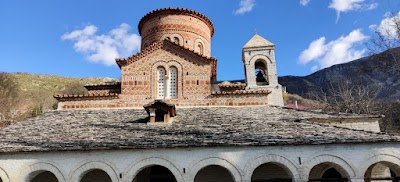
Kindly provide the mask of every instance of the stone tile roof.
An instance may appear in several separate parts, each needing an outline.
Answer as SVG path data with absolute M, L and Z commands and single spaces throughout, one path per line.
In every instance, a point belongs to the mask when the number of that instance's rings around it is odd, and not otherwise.
M 215 65 L 216 63 L 216 58 L 212 57 L 205 56 L 198 53 L 193 50 L 190 49 L 179 45 L 172 42 L 168 40 L 164 40 L 157 42 L 149 46 L 137 53 L 127 58 L 117 58 L 115 59 L 117 64 L 120 68 L 123 66 L 130 64 L 139 60 L 160 49 L 169 47 L 174 48 L 181 51 L 185 51 L 186 53 L 191 54 L 196 56 L 201 60 L 209 62 L 214 62 Z
M 63 101 L 73 99 L 90 99 L 107 98 L 118 98 L 119 94 L 117 93 L 100 93 L 96 94 L 92 94 L 78 95 L 77 94 L 73 95 L 65 95 L 67 94 L 59 95 L 54 95 L 53 97 L 59 101 Z
M 243 48 L 247 48 L 262 47 L 274 46 L 274 44 L 262 37 L 257 34 L 255 35 L 247 42 Z
M 150 125 L 146 124 L 147 115 L 144 109 L 128 110 L 91 110 L 57 111 L 45 113 L 44 115 L 14 124 L 0 130 L 0 152 L 47 151 L 94 150 L 121 149 L 175 148 L 180 147 L 244 146 L 302 145 L 334 144 L 345 143 L 400 142 L 400 136 L 391 136 L 387 134 L 353 130 L 309 122 L 306 118 L 337 118 L 337 116 L 266 106 L 257 107 L 214 107 L 192 108 L 178 108 L 173 124 Z M 349 118 L 353 116 L 338 116 Z

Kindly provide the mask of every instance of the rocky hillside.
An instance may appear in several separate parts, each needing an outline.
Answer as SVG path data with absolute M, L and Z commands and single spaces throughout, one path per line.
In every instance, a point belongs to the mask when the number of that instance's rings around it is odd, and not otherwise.
M 400 48 L 396 48 L 376 55 L 366 57 L 350 62 L 332 66 L 316 72 L 310 75 L 302 77 L 298 76 L 286 76 L 278 78 L 280 83 L 287 88 L 287 92 L 300 95 L 304 97 L 308 97 L 313 94 L 317 93 L 321 94 L 321 91 L 329 94 L 334 87 L 346 82 L 355 85 L 355 84 L 367 86 L 371 89 L 379 91 L 378 97 L 377 98 L 384 101 L 393 101 L 400 100 Z

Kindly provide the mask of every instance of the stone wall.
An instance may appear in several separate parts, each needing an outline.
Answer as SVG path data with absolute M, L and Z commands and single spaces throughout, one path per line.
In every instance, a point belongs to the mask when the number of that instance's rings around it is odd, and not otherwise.
M 218 166 L 228 171 L 235 182 L 250 182 L 255 170 L 263 164 L 273 164 L 283 168 L 294 182 L 308 182 L 309 175 L 315 166 L 320 166 L 324 164 L 335 168 L 346 178 L 353 182 L 359 182 L 364 181 L 364 176 L 370 167 L 379 162 L 390 162 L 393 171 L 398 173 L 400 164 L 400 144 L 371 144 L 341 145 L 299 146 L 242 147 L 175 148 L 177 149 L 115 150 L 71 152 L 22 153 L 10 154 L 0 154 L 0 177 L 3 182 L 17 181 L 22 182 L 28 181 L 29 177 L 39 172 L 48 171 L 58 178 L 59 182 L 77 182 L 83 174 L 96 169 L 103 171 L 108 174 L 112 182 L 131 182 L 139 172 L 149 166 L 158 165 L 165 167 L 173 174 L 178 182 L 192 182 L 199 171 L 209 166 Z M 282 175 L 281 169 L 275 174 Z

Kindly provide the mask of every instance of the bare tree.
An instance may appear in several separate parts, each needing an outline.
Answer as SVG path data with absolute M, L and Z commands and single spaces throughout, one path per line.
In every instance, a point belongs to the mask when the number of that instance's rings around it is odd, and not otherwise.
M 18 85 L 13 81 L 11 76 L 8 74 L 4 73 L 0 73 L 0 123 L 0 127 L 8 124 L 12 122 L 14 118 L 13 112 L 15 109 L 18 103 Z
M 372 26 L 372 30 L 375 32 L 375 36 L 372 37 L 367 45 L 368 49 L 369 49 L 371 54 L 376 56 L 382 52 L 386 52 L 386 54 L 380 54 L 382 55 L 376 58 L 381 61 L 393 61 L 396 63 L 400 63 L 400 51 L 395 48 L 400 48 L 400 11 L 397 13 L 388 13 L 385 18 L 380 25 Z M 392 68 L 399 70 L 400 64 L 398 64 Z
M 325 90 L 320 88 L 320 91 L 309 94 L 309 97 L 323 103 L 324 110 L 330 111 L 350 113 L 363 114 L 370 114 L 378 112 L 380 110 L 377 108 L 378 104 L 377 97 L 381 90 L 381 88 L 376 88 L 368 85 L 356 84 L 352 83 L 349 81 L 343 81 L 334 84 L 330 83 L 330 87 Z

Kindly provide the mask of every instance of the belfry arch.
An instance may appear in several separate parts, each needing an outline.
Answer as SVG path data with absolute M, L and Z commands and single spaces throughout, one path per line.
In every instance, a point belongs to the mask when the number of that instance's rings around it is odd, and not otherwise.
M 259 59 L 257 60 L 256 60 L 254 64 L 255 76 L 256 85 L 259 86 L 269 85 L 269 81 L 268 74 L 267 64 L 265 60 Z

